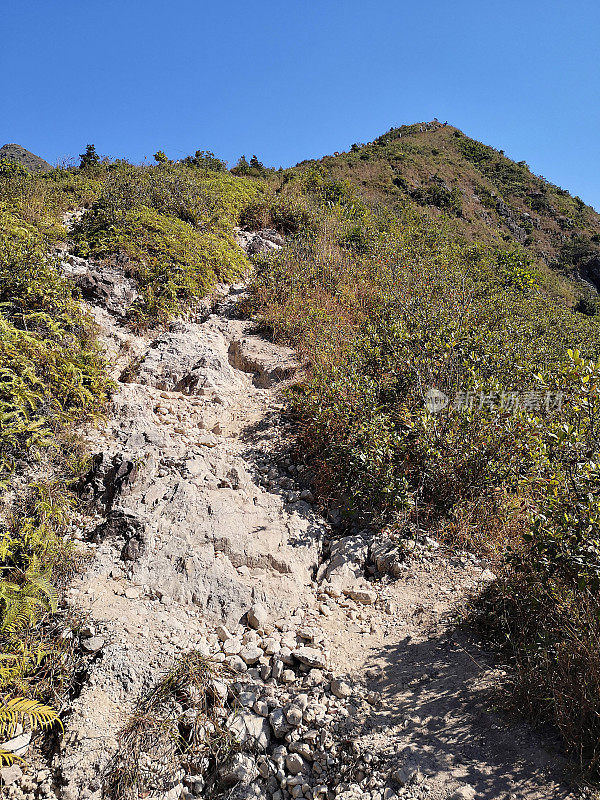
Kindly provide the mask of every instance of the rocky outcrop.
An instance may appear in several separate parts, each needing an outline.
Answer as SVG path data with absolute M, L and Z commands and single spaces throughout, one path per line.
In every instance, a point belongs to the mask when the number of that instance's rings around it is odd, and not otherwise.
M 105 309 L 117 317 L 125 317 L 131 305 L 140 297 L 133 281 L 128 277 L 124 268 L 116 264 L 98 263 L 67 254 L 66 260 L 62 264 L 64 273 L 71 279 L 80 290 L 82 298 L 92 304 Z
M 524 243 L 528 235 L 526 230 L 519 224 L 521 220 L 517 214 L 500 198 L 496 198 L 496 209 L 503 222 L 520 244 Z

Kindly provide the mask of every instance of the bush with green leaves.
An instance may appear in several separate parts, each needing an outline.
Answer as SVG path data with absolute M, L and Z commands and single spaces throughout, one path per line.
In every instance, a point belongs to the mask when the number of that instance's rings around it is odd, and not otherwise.
M 102 355 L 94 340 L 94 327 L 77 302 L 70 285 L 60 274 L 57 262 L 48 254 L 53 240 L 41 219 L 36 226 L 18 215 L 18 189 L 22 184 L 18 181 L 12 188 L 12 211 L 0 206 L 0 487 L 11 504 L 4 507 L 0 519 L 0 725 L 10 732 L 19 709 L 35 724 L 45 724 L 56 716 L 41 703 L 44 697 L 21 698 L 24 688 L 36 695 L 35 682 L 26 686 L 28 674 L 41 671 L 53 657 L 53 646 L 42 645 L 35 629 L 43 615 L 56 609 L 57 595 L 54 568 L 58 563 L 64 573 L 69 549 L 63 538 L 74 500 L 67 487 L 80 454 L 67 433 L 72 425 L 98 416 L 110 387 Z M 0 752 L 0 760 L 9 758 Z
M 216 157 L 214 153 L 210 151 L 201 150 L 197 150 L 193 156 L 189 156 L 183 159 L 183 163 L 189 166 L 198 167 L 202 169 L 218 172 L 225 172 L 227 168 L 226 163 L 220 159 Z
M 441 185 L 434 184 L 429 186 L 413 188 L 410 192 L 410 196 L 420 204 L 425 205 L 432 205 L 458 215 L 462 214 L 462 195 L 459 188 L 449 189 Z
M 371 519 L 396 524 L 412 521 L 465 546 L 482 548 L 504 572 L 486 616 L 514 658 L 521 708 L 537 709 L 558 725 L 568 745 L 593 759 L 600 731 L 597 720 L 600 709 L 600 606 L 597 599 L 600 569 L 599 467 L 600 327 L 597 318 L 571 312 L 550 273 L 521 247 L 490 247 L 465 243 L 450 226 L 434 227 L 407 206 L 391 209 L 363 201 L 344 182 L 332 184 L 324 174 L 310 170 L 288 180 L 277 200 L 301 187 L 314 224 L 289 240 L 279 255 L 260 265 L 254 282 L 255 306 L 275 338 L 301 348 L 312 365 L 308 377 L 291 395 L 300 430 L 300 446 L 311 460 L 323 497 L 335 497 L 348 518 L 370 510 Z M 426 391 L 432 387 L 448 395 L 448 407 L 433 414 L 425 404 Z M 564 394 L 563 406 L 545 400 Z
M 246 206 L 261 196 L 265 188 L 255 181 L 235 178 L 227 173 L 162 163 L 152 167 L 137 167 L 122 163 L 109 168 L 100 196 L 72 232 L 78 255 L 103 259 L 119 256 L 127 259 L 129 273 L 138 283 L 142 298 L 131 311 L 132 319 L 138 323 L 170 315 L 182 310 L 184 304 L 209 293 L 217 281 L 236 280 L 249 266 L 246 257 L 235 241 L 234 228 Z

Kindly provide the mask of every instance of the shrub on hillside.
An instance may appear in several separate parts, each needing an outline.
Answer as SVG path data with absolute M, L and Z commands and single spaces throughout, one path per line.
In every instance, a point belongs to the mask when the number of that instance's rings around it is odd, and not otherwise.
M 225 162 L 215 156 L 214 152 L 202 150 L 197 150 L 193 156 L 188 156 L 181 162 L 186 165 L 217 172 L 224 172 L 227 170 L 227 166 Z
M 235 241 L 233 229 L 245 207 L 261 195 L 262 187 L 255 182 L 236 179 L 224 172 L 195 170 L 181 165 L 160 164 L 149 168 L 122 164 L 110 170 L 104 181 L 100 196 L 72 233 L 79 255 L 106 258 L 118 256 L 127 260 L 129 274 L 137 280 L 143 299 L 132 308 L 132 316 L 138 324 L 154 317 L 164 317 L 179 310 L 181 303 L 207 294 L 218 280 L 232 280 L 240 276 L 247 267 L 247 260 Z
M 434 184 L 426 187 L 418 187 L 410 190 L 409 195 L 420 204 L 425 205 L 432 205 L 458 215 L 462 215 L 462 194 L 459 188 L 449 189 L 442 185 Z
M 323 496 L 335 496 L 348 516 L 369 509 L 378 519 L 401 523 L 408 518 L 467 546 L 477 546 L 498 559 L 509 552 L 506 576 L 497 585 L 487 619 L 502 635 L 515 660 L 519 699 L 557 723 L 568 745 L 593 758 L 598 737 L 600 662 L 598 655 L 600 607 L 597 599 L 600 573 L 599 468 L 600 329 L 596 318 L 573 313 L 558 298 L 546 271 L 520 248 L 498 249 L 464 245 L 405 210 L 393 214 L 358 203 L 342 182 L 331 186 L 326 175 L 310 173 L 302 178 L 309 198 L 319 209 L 312 232 L 290 241 L 276 257 L 261 266 L 254 285 L 257 306 L 277 337 L 302 348 L 313 364 L 308 380 L 292 394 L 303 450 L 310 456 Z M 449 405 L 433 413 L 424 401 L 430 387 L 446 394 Z M 575 342 L 590 360 L 575 354 L 565 363 L 567 351 Z M 561 390 L 565 395 L 562 406 L 555 400 Z

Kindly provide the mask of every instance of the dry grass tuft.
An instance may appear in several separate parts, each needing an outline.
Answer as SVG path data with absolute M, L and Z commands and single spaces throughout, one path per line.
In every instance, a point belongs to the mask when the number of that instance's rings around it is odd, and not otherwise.
M 184 770 L 199 775 L 209 774 L 228 757 L 235 744 L 234 737 L 223 727 L 228 679 L 231 673 L 227 667 L 204 656 L 195 650 L 180 658 L 161 681 L 141 698 L 136 709 L 119 733 L 119 750 L 107 769 L 103 795 L 112 800 L 136 800 L 150 792 L 167 791 L 181 780 Z

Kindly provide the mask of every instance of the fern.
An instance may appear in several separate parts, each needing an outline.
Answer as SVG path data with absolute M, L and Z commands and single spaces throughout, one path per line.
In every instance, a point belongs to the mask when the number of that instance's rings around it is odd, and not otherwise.
M 58 714 L 55 709 L 38 701 L 19 697 L 14 697 L 4 702 L 0 701 L 0 740 L 4 741 L 8 740 L 14 736 L 19 726 L 27 724 L 30 730 L 47 727 L 58 720 Z M 19 756 L 0 747 L 0 766 L 8 765 L 17 761 L 24 761 Z

